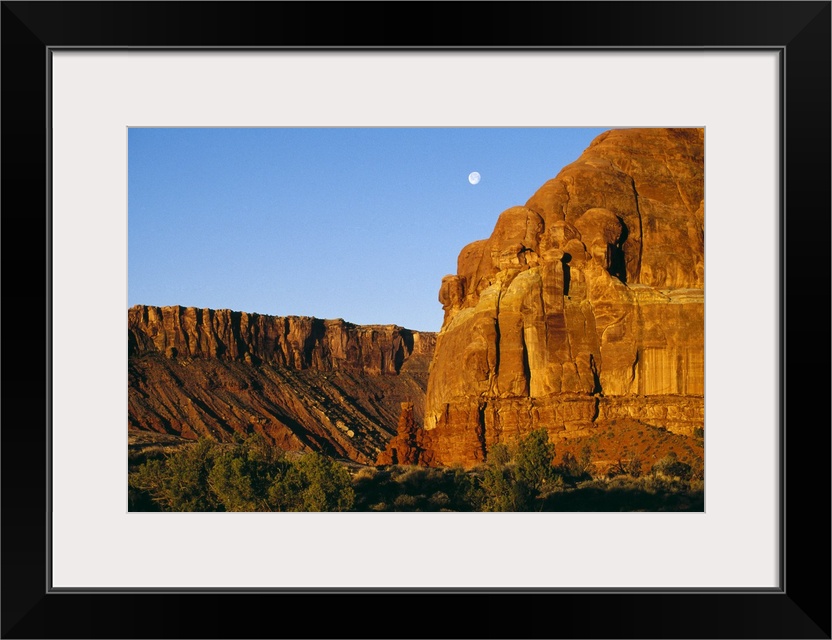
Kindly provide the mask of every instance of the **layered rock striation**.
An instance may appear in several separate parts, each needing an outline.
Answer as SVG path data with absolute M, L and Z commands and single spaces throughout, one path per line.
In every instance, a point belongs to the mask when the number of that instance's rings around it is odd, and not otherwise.
M 434 335 L 418 332 L 392 325 L 354 325 L 341 319 L 329 320 L 297 316 L 281 317 L 242 312 L 175 306 L 163 307 L 137 306 L 128 310 L 128 350 L 130 355 L 152 352 L 162 353 L 168 357 L 209 357 L 257 364 L 266 362 L 298 370 L 313 369 L 321 371 L 346 370 L 372 375 L 397 374 L 410 355 L 431 355 Z
M 128 311 L 129 398 L 128 407 L 128 428 L 179 435 L 186 438 L 206 437 L 221 441 L 256 432 L 287 449 L 311 449 L 361 462 L 372 462 L 394 434 L 402 402 L 414 403 L 416 418 L 421 424 L 429 365 L 435 343 L 435 334 L 414 331 L 391 325 L 358 326 L 341 320 L 323 320 L 306 317 L 279 317 L 230 311 L 179 307 L 136 306 Z
M 704 129 L 629 129 L 608 131 L 596 138 L 579 158 L 542 186 L 525 204 L 502 212 L 490 237 L 467 245 L 459 255 L 457 273 L 443 278 L 438 298 L 446 311 L 428 381 L 423 430 L 418 436 L 422 463 L 472 465 L 485 459 L 490 445 L 514 439 L 542 426 L 554 436 L 587 435 L 598 423 L 628 416 L 684 434 L 704 423 Z

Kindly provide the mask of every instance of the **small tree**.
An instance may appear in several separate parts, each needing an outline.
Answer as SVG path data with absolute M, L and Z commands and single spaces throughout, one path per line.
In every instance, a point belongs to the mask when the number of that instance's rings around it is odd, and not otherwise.
M 214 463 L 208 475 L 208 485 L 219 503 L 228 511 L 268 511 L 272 508 L 268 500 L 268 489 L 284 475 L 288 466 L 284 459 L 282 450 L 272 447 L 266 440 L 259 436 L 253 436 L 244 445 L 235 447 L 215 457 Z
M 529 488 L 525 483 L 518 481 L 511 469 L 507 467 L 496 467 L 492 466 L 485 469 L 481 483 L 482 499 L 480 507 L 483 511 L 502 512 L 515 512 L 528 510 L 532 496 Z
M 353 507 L 355 497 L 350 475 L 346 468 L 334 461 L 316 452 L 310 452 L 293 462 L 283 477 L 275 481 L 268 491 L 270 504 L 277 510 L 290 511 L 346 511 Z
M 256 511 L 258 507 L 258 502 L 250 471 L 244 458 L 238 457 L 229 452 L 218 457 L 215 461 L 208 476 L 208 482 L 212 492 L 227 511 Z
M 553 465 L 555 450 L 554 444 L 549 442 L 548 433 L 545 429 L 538 429 L 533 431 L 525 438 L 519 442 L 516 457 L 516 472 L 518 479 L 525 483 L 532 491 L 539 492 L 544 489 L 546 485 L 555 481 L 556 475 Z

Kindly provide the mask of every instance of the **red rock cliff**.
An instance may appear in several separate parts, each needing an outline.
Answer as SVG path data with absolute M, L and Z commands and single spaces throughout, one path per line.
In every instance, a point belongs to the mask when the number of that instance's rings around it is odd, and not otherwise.
M 403 401 L 415 403 L 415 416 L 421 423 L 428 368 L 435 342 L 435 335 L 388 325 L 360 326 L 340 320 L 322 320 L 306 317 L 280 317 L 212 309 L 136 306 L 128 311 L 129 392 L 128 423 L 131 429 L 174 434 L 188 438 L 207 437 L 225 442 L 237 434 L 260 432 L 287 449 L 312 449 L 362 462 L 372 462 L 393 435 Z
M 430 355 L 433 343 L 433 334 L 426 334 L 391 325 L 355 325 L 340 319 L 328 320 L 300 316 L 278 317 L 252 313 L 173 306 L 166 307 L 136 306 L 128 311 L 128 345 L 130 356 L 150 352 L 158 352 L 170 357 L 209 357 L 250 362 L 268 362 L 299 370 L 310 369 L 325 371 L 344 369 L 373 375 L 398 373 L 406 359 L 413 355 Z
M 579 158 L 542 186 L 524 205 L 502 212 L 490 238 L 467 245 L 459 254 L 457 274 L 444 277 L 438 296 L 446 313 L 430 372 L 421 445 L 426 452 L 421 459 L 434 464 L 472 464 L 484 460 L 491 444 L 516 438 L 537 427 L 546 427 L 552 436 L 585 435 L 601 421 L 628 416 L 681 433 L 689 433 L 704 421 L 704 131 L 700 129 L 629 129 L 609 131 L 597 137 Z

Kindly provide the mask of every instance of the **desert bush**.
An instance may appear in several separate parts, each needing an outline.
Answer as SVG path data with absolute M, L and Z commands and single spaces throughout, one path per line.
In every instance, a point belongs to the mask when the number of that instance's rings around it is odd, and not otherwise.
M 236 447 L 217 455 L 208 476 L 208 485 L 218 502 L 228 511 L 269 511 L 273 508 L 268 499 L 269 489 L 274 483 L 280 482 L 290 465 L 282 456 L 265 450 L 261 442 L 253 442 L 250 446 Z
M 518 449 L 515 458 L 517 478 L 534 492 L 538 492 L 545 488 L 546 483 L 554 482 L 556 474 L 553 464 L 555 449 L 554 445 L 549 442 L 548 434 L 545 429 L 536 429 L 518 443 Z
M 533 492 L 525 483 L 517 478 L 511 468 L 505 467 L 492 467 L 485 468 L 480 483 L 482 494 L 478 510 L 497 512 L 512 512 L 525 511 L 529 509 Z
M 241 444 L 221 445 L 203 440 L 168 455 L 163 460 L 150 460 L 129 474 L 130 504 L 140 509 L 146 503 L 146 496 L 165 511 L 313 511 L 348 510 L 353 506 L 354 495 L 349 472 L 337 462 L 316 453 L 310 453 L 290 461 L 283 451 L 273 446 L 262 436 L 254 435 Z
M 371 481 L 376 477 L 379 471 L 376 467 L 361 467 L 353 476 L 353 480 L 356 482 Z
M 572 483 L 591 479 L 591 475 L 590 471 L 591 463 L 587 460 L 579 460 L 571 452 L 566 451 L 563 456 L 560 464 L 556 468 L 556 472 Z
M 187 447 L 168 456 L 163 460 L 151 460 L 140 466 L 128 478 L 129 486 L 149 494 L 153 500 L 165 510 L 174 511 L 216 511 L 219 506 L 215 497 L 208 488 L 207 480 L 216 452 L 216 446 L 208 440 L 199 440 L 195 445 Z
M 419 504 L 422 500 L 423 496 L 414 496 L 406 494 L 401 494 L 394 499 L 394 506 L 397 511 L 416 511 Z
M 640 457 L 636 454 L 631 457 L 627 462 L 624 467 L 626 473 L 632 477 L 637 478 L 641 477 L 643 473 L 643 462 Z
M 661 475 L 670 478 L 678 478 L 684 480 L 689 480 L 691 476 L 691 465 L 685 463 L 679 460 L 676 452 L 671 452 L 652 466 L 651 473 L 654 475 Z
M 252 485 L 252 480 L 248 473 L 249 469 L 244 459 L 226 453 L 220 456 L 214 463 L 208 475 L 208 483 L 212 492 L 226 511 L 252 511 L 257 510 L 258 498 Z
M 691 463 L 691 474 L 690 476 L 691 482 L 696 481 L 700 481 L 704 482 L 705 475 L 704 460 L 700 457 L 695 457 Z
M 641 458 L 637 454 L 630 457 L 620 457 L 617 462 L 610 467 L 607 473 L 608 478 L 613 478 L 619 476 L 629 476 L 633 478 L 639 478 L 643 472 L 643 464 Z M 625 451 L 624 455 L 627 455 Z
M 309 452 L 290 464 L 285 474 L 274 482 L 268 490 L 268 502 L 275 510 L 286 511 L 347 511 L 353 507 L 355 496 L 350 475 L 346 468 L 330 458 L 315 452 Z
M 556 474 L 538 493 L 536 497 L 537 500 L 545 500 L 549 495 L 567 490 L 568 486 L 573 487 L 574 485 L 567 483 L 563 476 Z
M 541 493 L 559 490 L 564 486 L 559 474 L 552 464 L 555 452 L 554 445 L 550 443 L 546 429 L 537 429 L 511 447 L 500 444 L 493 446 L 489 452 L 488 463 L 475 474 L 471 475 L 473 487 L 469 485 L 468 492 L 470 503 L 473 509 L 485 511 L 526 511 L 534 508 L 534 501 Z
M 354 509 L 361 511 L 395 510 L 400 511 L 472 511 L 479 510 L 480 498 L 480 490 L 474 473 L 468 472 L 459 467 L 451 468 L 432 468 L 409 466 L 389 465 L 372 473 L 359 471 L 353 478 L 353 487 L 355 491 Z
M 432 507 L 438 508 L 442 509 L 448 507 L 451 503 L 451 499 L 446 492 L 438 491 L 429 497 L 429 502 Z
M 498 466 L 508 464 L 512 457 L 509 447 L 503 443 L 499 443 L 492 446 L 488 451 L 487 460 L 489 464 L 497 465 Z
M 442 484 L 444 477 L 444 471 L 441 469 L 413 466 L 398 467 L 393 475 L 395 482 L 399 483 L 408 493 L 427 493 L 426 489 Z

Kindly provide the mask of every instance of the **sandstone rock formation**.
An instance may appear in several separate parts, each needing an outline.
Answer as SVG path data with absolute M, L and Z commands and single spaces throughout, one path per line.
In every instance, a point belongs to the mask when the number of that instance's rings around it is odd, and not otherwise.
M 418 441 L 419 431 L 414 416 L 414 404 L 409 402 L 401 404 L 401 412 L 398 423 L 396 436 L 388 442 L 385 450 L 379 454 L 375 464 L 382 465 L 396 464 L 405 465 L 416 465 L 420 463 L 423 452 L 424 443 Z
M 237 435 L 259 432 L 286 449 L 312 449 L 361 462 L 373 462 L 392 436 L 403 402 L 413 403 L 413 419 L 421 424 L 429 363 L 433 352 L 436 334 L 412 331 L 394 326 L 357 326 L 341 320 L 322 320 L 306 317 L 278 317 L 212 309 L 136 306 L 128 311 L 129 394 L 128 399 L 128 428 L 178 435 L 191 439 L 201 436 L 227 442 Z
M 704 129 L 628 129 L 609 131 L 597 137 L 580 157 L 539 189 L 525 204 L 501 213 L 490 238 L 467 245 L 459 254 L 457 274 L 444 277 L 438 295 L 446 314 L 429 375 L 423 433 L 418 434 L 423 463 L 472 465 L 485 459 L 491 444 L 512 440 L 542 425 L 555 437 L 585 435 L 603 421 L 627 416 L 683 434 L 704 425 Z

